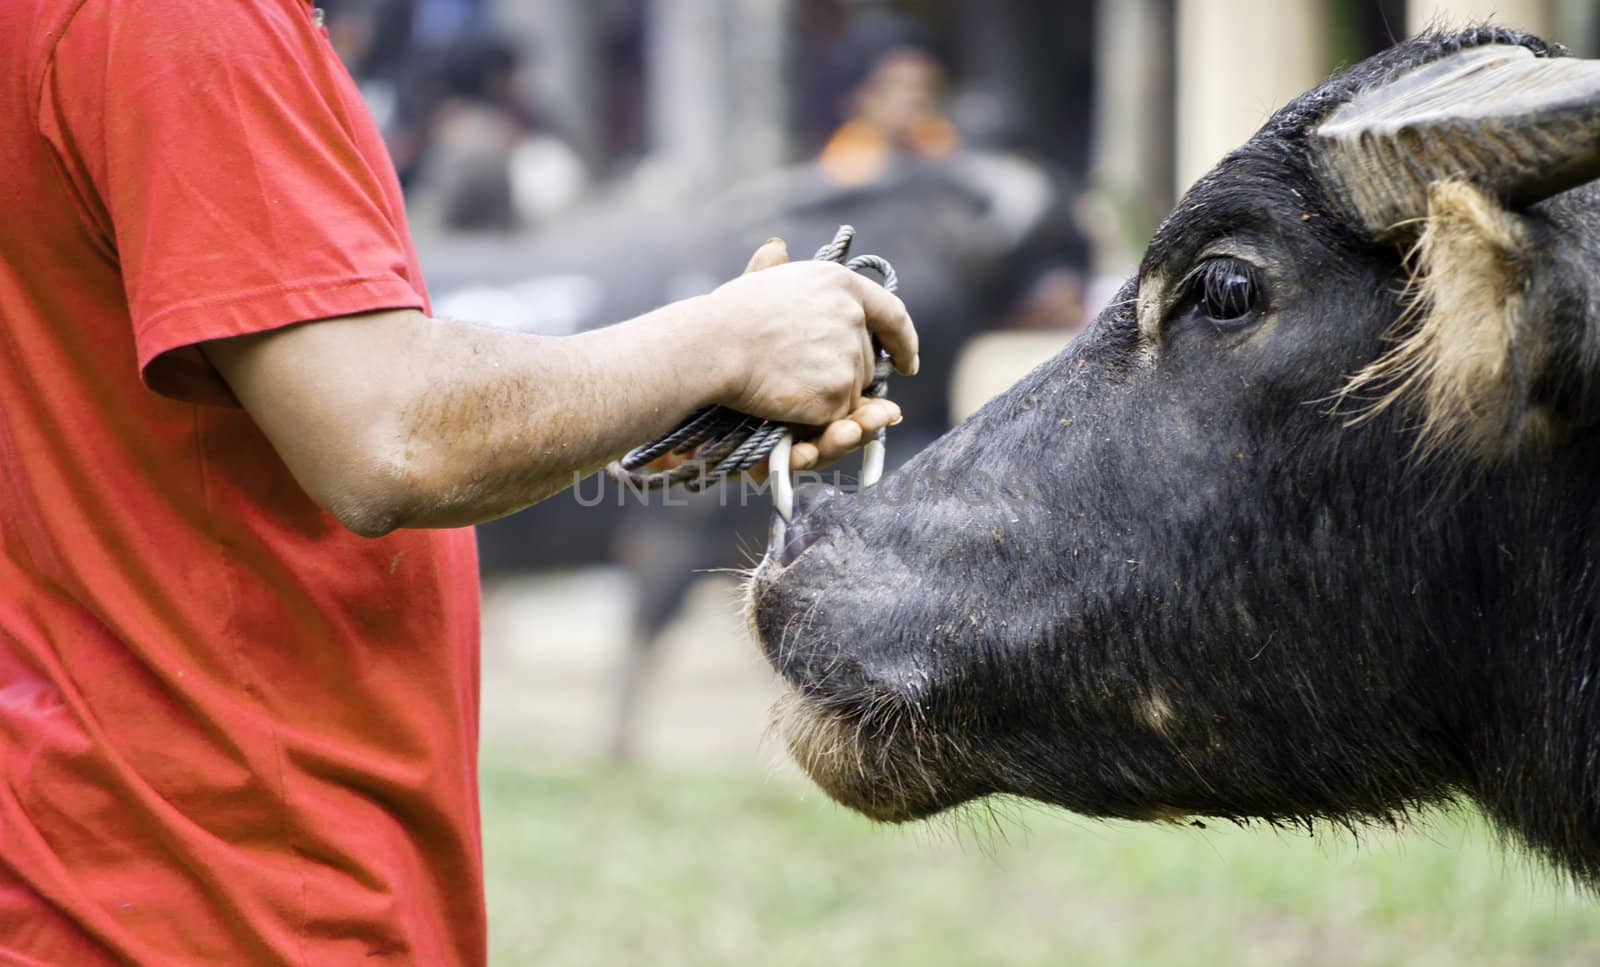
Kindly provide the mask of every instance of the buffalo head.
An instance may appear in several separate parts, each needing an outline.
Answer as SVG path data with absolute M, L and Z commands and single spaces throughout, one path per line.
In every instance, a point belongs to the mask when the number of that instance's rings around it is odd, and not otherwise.
M 790 691 L 779 724 L 800 764 L 836 799 L 878 819 L 908 820 L 994 793 L 1034 798 L 1094 816 L 1152 819 L 1199 815 L 1280 822 L 1390 820 L 1421 804 L 1468 796 L 1530 845 L 1592 879 L 1600 872 L 1600 573 L 1600 451 L 1589 435 L 1600 415 L 1600 193 L 1581 185 L 1600 172 L 1600 70 L 1528 35 L 1489 28 L 1411 40 L 1347 71 L 1293 102 L 1192 188 L 1155 234 L 1137 276 L 1077 341 L 870 492 L 805 494 L 797 522 L 779 527 L 750 591 L 752 624 Z

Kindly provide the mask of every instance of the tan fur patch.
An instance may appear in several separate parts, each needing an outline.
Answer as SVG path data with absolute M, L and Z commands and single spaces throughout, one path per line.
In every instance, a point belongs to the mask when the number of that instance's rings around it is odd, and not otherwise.
M 1380 358 L 1352 376 L 1339 397 L 1364 401 L 1366 407 L 1351 422 L 1361 422 L 1402 401 L 1420 415 L 1419 452 L 1445 452 L 1490 461 L 1504 456 L 1528 428 L 1525 378 L 1537 348 L 1527 344 L 1531 334 L 1519 325 L 1526 276 L 1524 231 L 1517 218 L 1494 199 L 1468 183 L 1447 181 L 1429 187 L 1429 213 L 1411 258 L 1414 269 L 1407 297 L 1410 302 L 1395 331 L 1406 333 Z
M 914 710 L 890 696 L 884 695 L 850 716 L 824 708 L 788 688 L 773 709 L 773 726 L 780 732 L 793 758 L 820 787 L 838 802 L 877 820 L 897 822 L 922 817 L 970 798 L 977 791 L 950 785 L 948 778 L 970 771 L 971 764 L 953 741 L 923 726 Z

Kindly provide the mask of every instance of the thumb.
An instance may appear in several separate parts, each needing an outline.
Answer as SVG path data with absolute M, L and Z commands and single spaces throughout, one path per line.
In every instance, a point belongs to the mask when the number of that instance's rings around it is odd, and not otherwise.
M 789 259 L 789 253 L 785 242 L 779 238 L 772 238 L 763 244 L 752 257 L 745 270 L 745 275 L 787 263 Z

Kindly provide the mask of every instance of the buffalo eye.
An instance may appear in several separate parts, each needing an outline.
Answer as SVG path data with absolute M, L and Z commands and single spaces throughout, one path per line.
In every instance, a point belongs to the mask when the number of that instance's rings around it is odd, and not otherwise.
M 1255 267 L 1249 263 L 1234 257 L 1218 257 L 1206 261 L 1191 273 L 1186 283 L 1184 298 L 1192 313 L 1222 327 L 1235 327 L 1249 320 L 1258 308 L 1261 300 L 1261 291 Z

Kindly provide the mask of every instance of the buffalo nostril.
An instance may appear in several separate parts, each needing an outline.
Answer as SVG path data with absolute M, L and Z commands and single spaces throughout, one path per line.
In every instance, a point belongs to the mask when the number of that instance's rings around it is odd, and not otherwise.
M 818 522 L 812 515 L 837 493 L 832 487 L 816 484 L 808 484 L 795 491 L 793 520 L 787 522 L 778 514 L 774 512 L 769 537 L 769 555 L 779 567 L 789 565 L 814 543 L 820 533 Z
M 787 567 L 815 542 L 816 529 L 799 518 L 790 523 L 783 522 L 780 515 L 774 514 L 773 532 L 769 552 L 779 567 Z
M 796 488 L 794 499 L 794 519 L 797 521 L 814 512 L 837 495 L 838 491 L 831 486 L 818 483 L 808 483 Z

